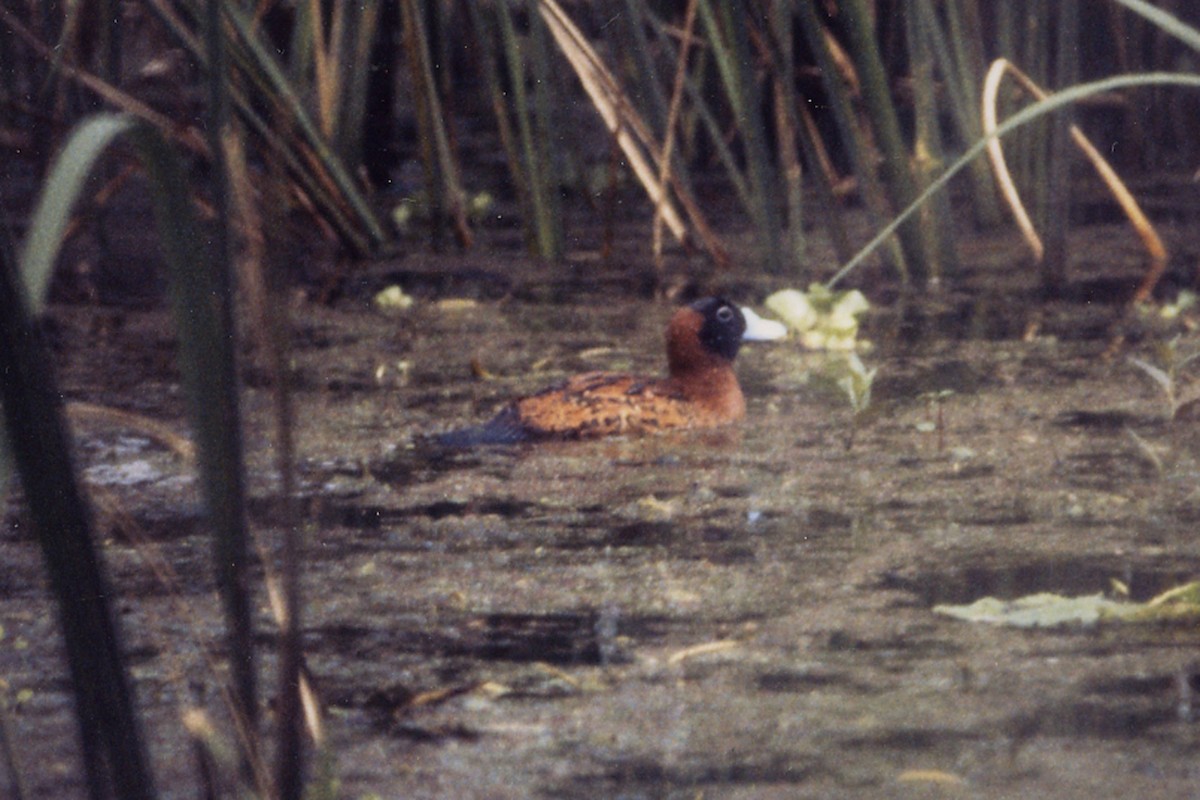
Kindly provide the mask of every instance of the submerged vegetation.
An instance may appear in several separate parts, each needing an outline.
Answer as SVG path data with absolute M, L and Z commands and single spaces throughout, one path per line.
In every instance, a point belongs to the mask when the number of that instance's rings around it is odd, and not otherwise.
M 811 286 L 768 302 L 808 345 L 848 351 L 838 382 L 858 421 L 871 406 L 875 372 L 854 353 L 865 294 L 831 289 L 878 248 L 871 281 L 913 294 L 956 286 L 957 238 L 1004 224 L 1005 202 L 1043 236 L 1035 250 L 1047 292 L 1064 287 L 1075 187 L 1067 144 L 1087 132 L 1119 156 L 1118 169 L 1093 161 L 1103 176 L 1120 171 L 1188 178 L 1200 146 L 1192 126 L 1200 74 L 1179 67 L 1200 59 L 1199 11 L 1187 2 L 1034 0 L 1018 3 L 916 0 L 775 0 L 569 3 L 552 0 L 505 0 L 252 3 L 149 0 L 139 4 L 0 4 L 0 139 L 5 167 L 0 226 L 0 381 L 11 453 L 0 447 L 0 499 L 11 462 L 17 468 L 60 608 L 92 797 L 155 796 L 85 500 L 75 487 L 64 424 L 36 320 L 52 287 L 85 281 L 83 268 L 57 267 L 62 242 L 94 230 L 101 262 L 112 257 L 106 226 L 117 197 L 149 187 L 175 316 L 231 651 L 230 733 L 216 735 L 206 720 L 188 719 L 199 750 L 260 797 L 298 798 L 305 792 L 307 741 L 321 743 L 321 721 L 301 666 L 300 519 L 294 500 L 285 308 L 280 284 L 335 285 L 361 264 L 420 248 L 484 248 L 499 240 L 480 231 L 518 227 L 528 252 L 549 262 L 569 261 L 580 248 L 610 259 L 616 225 L 635 226 L 655 289 L 670 294 L 680 271 L 693 283 L 720 282 L 736 268 L 778 286 Z M 275 392 L 277 470 L 286 538 L 266 571 L 280 651 L 274 749 L 261 742 L 242 466 L 233 328 L 235 296 L 246 297 L 247 329 Z M 1190 361 L 1170 340 L 1160 365 L 1132 360 L 1165 394 L 1171 418 L 1186 399 L 1179 384 Z M 1167 252 L 1140 211 L 1128 211 L 1148 245 L 1150 268 L 1131 300 L 1146 300 L 1167 265 Z M 992 62 L 1042 100 L 1025 112 L 995 81 L 991 119 L 980 103 Z M 819 228 L 844 266 L 813 263 L 809 238 Z M 1012 176 L 1003 202 L 982 153 L 990 144 L 996 173 Z M 332 795 L 335 778 L 324 776 L 312 796 Z M 237 756 L 213 755 L 230 741 Z

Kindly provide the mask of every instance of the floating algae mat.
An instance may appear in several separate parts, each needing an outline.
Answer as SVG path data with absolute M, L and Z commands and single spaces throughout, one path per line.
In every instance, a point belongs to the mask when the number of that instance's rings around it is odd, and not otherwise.
M 1144 603 L 1106 597 L 1102 594 L 1071 597 L 1050 593 L 1037 593 L 1009 601 L 987 596 L 967 605 L 939 605 L 932 608 L 935 612 L 967 621 L 1030 628 L 1081 625 L 1085 626 L 1110 621 L 1133 622 L 1159 622 L 1200 617 L 1200 582 L 1192 582 L 1169 590 Z

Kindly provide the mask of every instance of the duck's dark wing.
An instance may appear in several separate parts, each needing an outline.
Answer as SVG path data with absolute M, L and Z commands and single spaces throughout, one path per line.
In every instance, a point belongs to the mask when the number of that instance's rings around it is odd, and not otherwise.
M 539 438 L 523 427 L 514 405 L 509 405 L 485 424 L 446 432 L 434 436 L 434 441 L 441 446 L 451 448 L 467 448 L 484 445 L 501 444 L 514 444 Z

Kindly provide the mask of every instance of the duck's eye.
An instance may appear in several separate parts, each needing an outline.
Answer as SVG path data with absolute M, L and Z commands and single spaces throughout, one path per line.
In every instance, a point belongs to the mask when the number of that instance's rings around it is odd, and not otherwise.
M 723 323 L 727 323 L 733 320 L 734 316 L 734 313 L 732 308 L 728 306 L 722 306 L 717 310 L 716 315 L 717 320 Z

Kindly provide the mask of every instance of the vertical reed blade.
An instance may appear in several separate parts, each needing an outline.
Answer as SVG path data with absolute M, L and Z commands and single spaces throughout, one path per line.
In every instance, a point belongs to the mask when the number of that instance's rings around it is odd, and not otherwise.
M 463 247 L 469 247 L 473 239 L 467 219 L 459 167 L 451 149 L 446 119 L 434 77 L 429 43 L 424 16 L 417 0 L 400 0 L 409 60 L 422 133 L 422 152 L 426 167 L 427 187 L 433 208 L 432 218 L 434 241 L 438 239 L 443 216 L 451 221 L 459 244 Z
M 716 6 L 709 0 L 700 0 L 699 11 L 707 34 L 706 41 L 714 52 L 727 99 L 732 107 L 736 124 L 744 147 L 751 187 L 752 217 L 764 244 L 762 255 L 764 269 L 777 275 L 784 271 L 780 203 L 774 169 L 766 143 L 765 122 L 761 112 L 762 104 L 756 76 L 757 63 L 750 54 L 748 23 L 749 10 L 744 3 L 722 3 Z
M 846 0 L 843 6 L 850 51 L 862 81 L 862 97 L 882 154 L 881 169 L 893 208 L 904 208 L 919 194 L 911 172 L 911 157 L 906 148 L 872 22 L 873 18 L 864 0 Z M 938 248 L 935 228 L 919 218 L 900 227 L 899 232 L 911 278 L 917 286 L 923 286 L 938 273 Z
M 499 26 L 510 86 L 513 96 L 512 110 L 516 119 L 519 148 L 528 190 L 529 208 L 532 218 L 532 227 L 536 255 L 548 260 L 557 259 L 561 254 L 561 240 L 556 233 L 561 223 L 554 216 L 556 206 L 551 195 L 555 190 L 553 180 L 538 155 L 535 126 L 526 88 L 526 64 L 511 12 L 506 2 L 496 4 Z
M 661 207 L 664 222 L 678 241 L 686 244 L 689 240 L 686 225 L 668 194 L 668 188 L 658 181 L 655 166 L 663 157 L 648 127 L 633 107 L 617 81 L 576 26 L 554 0 L 540 0 L 540 10 L 556 42 L 576 73 L 594 105 L 629 161 L 631 168 L 654 204 Z M 697 204 L 678 181 L 672 180 L 670 188 L 684 209 L 709 253 L 720 266 L 728 263 L 728 256 L 722 244 L 712 231 Z
M 857 89 L 850 84 L 847 73 L 840 66 L 833 39 L 817 12 L 819 4 L 812 0 L 802 0 L 794 5 L 798 16 L 799 28 L 815 57 L 830 104 L 831 111 L 871 220 L 874 227 L 883 226 L 892 214 L 884 189 L 879 179 L 876 166 L 879 156 L 864 126 L 860 125 L 856 111 Z M 885 255 L 887 263 L 906 280 L 909 273 L 905 255 L 897 240 L 889 239 Z
M 25 489 L 25 496 L 57 603 L 75 699 L 86 773 L 94 797 L 153 798 L 154 790 L 114 618 L 107 602 L 112 593 L 92 541 L 90 513 L 78 486 L 59 404 L 61 396 L 49 367 L 52 362 L 33 316 L 44 300 L 45 274 L 55 261 L 66 222 L 83 181 L 107 146 L 136 126 L 133 118 L 105 115 L 89 119 L 75 131 L 51 171 L 21 260 L 19 276 L 7 255 L 0 273 L 0 400 L 11 453 Z

